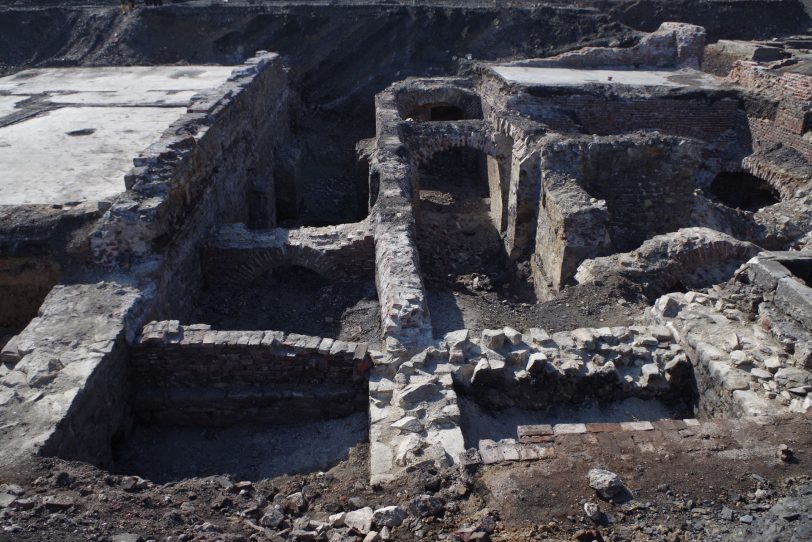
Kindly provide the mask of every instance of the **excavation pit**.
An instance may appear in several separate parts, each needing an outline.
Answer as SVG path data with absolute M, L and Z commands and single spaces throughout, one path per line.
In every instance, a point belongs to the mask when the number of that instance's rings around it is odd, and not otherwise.
M 605 403 L 591 401 L 575 406 L 558 405 L 545 410 L 531 410 L 514 407 L 502 410 L 487 410 L 468 398 L 459 398 L 461 417 L 461 427 L 465 440 L 466 448 L 479 448 L 482 440 L 498 441 L 506 439 L 520 439 L 523 426 L 595 424 L 615 424 L 641 422 L 650 422 L 673 419 L 693 418 L 693 412 L 683 404 L 669 404 L 657 399 L 647 399 L 630 398 L 623 400 Z
M 326 469 L 346 457 L 348 449 L 367 438 L 367 380 L 371 361 L 365 344 L 271 331 L 212 331 L 209 326 L 197 325 L 184 326 L 172 321 L 149 323 L 132 352 L 133 430 L 127 435 L 121 433 L 113 440 L 118 470 L 164 481 L 213 474 L 231 474 L 240 478 L 261 479 L 282 474 Z
M 347 457 L 351 448 L 368 439 L 368 422 L 366 413 L 357 413 L 343 418 L 269 426 L 258 423 L 246 423 L 220 428 L 136 425 L 130 437 L 114 451 L 115 459 L 114 471 L 124 474 L 137 475 L 158 483 L 165 483 L 190 478 L 214 475 L 231 475 L 234 479 L 255 481 L 279 476 L 327 470 Z
M 374 280 L 333 283 L 325 277 L 303 267 L 289 266 L 274 269 L 248 285 L 226 284 L 209 285 L 200 291 L 193 315 L 188 318 L 189 322 L 206 322 L 216 329 L 225 330 L 253 330 L 272 329 L 288 332 L 354 341 L 377 343 L 380 339 L 380 311 Z
M 462 328 L 478 331 L 501 322 L 517 324 L 516 309 L 527 313 L 535 302 L 532 290 L 508 259 L 497 225 L 500 221 L 500 208 L 493 199 L 501 199 L 498 166 L 492 158 L 479 151 L 462 147 L 438 153 L 420 172 L 420 186 L 419 201 L 416 207 L 417 241 L 422 273 L 427 286 L 427 299 L 433 319 L 435 337 L 440 339 L 446 332 Z

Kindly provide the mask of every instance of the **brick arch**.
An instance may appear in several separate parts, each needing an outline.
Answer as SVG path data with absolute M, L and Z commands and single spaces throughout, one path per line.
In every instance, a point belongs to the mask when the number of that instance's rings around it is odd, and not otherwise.
M 266 231 L 247 230 L 243 225 L 225 225 L 204 247 L 202 253 L 202 264 L 207 282 L 214 283 L 231 282 L 241 284 L 250 284 L 266 272 L 275 268 L 297 266 L 313 271 L 331 282 L 337 282 L 371 277 L 374 273 L 374 242 L 367 222 L 319 228 L 303 228 L 296 230 L 279 229 Z
M 264 248 L 254 250 L 240 258 L 239 262 L 235 265 L 225 262 L 218 266 L 218 282 L 231 282 L 239 284 L 249 284 L 260 278 L 263 274 L 276 268 L 287 267 L 300 267 L 314 272 L 331 282 L 341 278 L 339 273 L 331 272 L 329 258 L 326 258 L 324 253 L 319 253 L 311 247 L 296 247 L 286 250 L 287 246 L 279 248 Z
M 508 153 L 501 150 L 493 133 L 489 130 L 478 130 L 474 131 L 462 129 L 461 130 L 447 129 L 443 130 L 432 130 L 427 133 L 419 134 L 415 141 L 410 142 L 411 155 L 418 166 L 426 166 L 437 153 L 456 148 L 468 148 L 480 151 L 487 155 L 500 160 L 508 158 Z

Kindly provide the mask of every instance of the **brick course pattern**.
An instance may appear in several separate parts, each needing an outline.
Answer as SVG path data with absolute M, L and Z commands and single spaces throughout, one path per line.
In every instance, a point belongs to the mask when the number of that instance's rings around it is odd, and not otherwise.
M 338 417 L 365 408 L 367 400 L 367 376 L 372 363 L 366 344 L 272 331 L 215 331 L 204 325 L 181 326 L 176 320 L 149 323 L 133 347 L 131 363 L 137 389 L 135 409 L 138 415 L 149 422 L 200 425 L 229 425 L 245 419 L 261 419 L 271 422 Z
M 371 278 L 375 272 L 374 243 L 371 227 L 368 220 L 360 223 L 335 226 L 255 231 L 248 230 L 243 224 L 222 225 L 203 247 L 201 258 L 204 274 L 209 282 L 234 282 L 248 285 L 263 273 L 276 267 L 289 266 L 299 266 L 312 270 L 332 281 L 345 281 Z

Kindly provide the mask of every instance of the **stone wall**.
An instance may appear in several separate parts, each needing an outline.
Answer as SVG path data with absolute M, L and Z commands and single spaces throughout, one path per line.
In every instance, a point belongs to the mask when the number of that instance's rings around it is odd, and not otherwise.
M 542 411 L 556 405 L 581 403 L 586 400 L 610 401 L 634 397 L 646 399 L 657 398 L 682 405 L 689 410 L 693 404 L 693 378 L 687 358 L 667 328 L 634 326 L 627 328 L 583 328 L 551 335 L 541 329 L 530 329 L 524 335 L 510 328 L 483 331 L 482 337 L 461 350 L 469 365 L 454 374 L 459 390 L 487 408 L 500 409 L 517 407 Z
M 222 86 L 194 97 L 187 113 L 166 130 L 161 138 L 133 160 L 135 166 L 126 179 L 129 190 L 117 199 L 98 224 L 91 238 L 93 255 L 97 263 L 110 269 L 132 271 L 143 281 L 153 280 L 166 287 L 162 293 L 156 315 L 164 311 L 180 314 L 185 312 L 201 280 L 198 247 L 210 230 L 219 223 L 247 222 L 249 218 L 248 198 L 257 185 L 265 185 L 273 195 L 274 169 L 283 158 L 290 136 L 288 107 L 289 95 L 286 73 L 279 55 L 262 52 L 237 68 Z
M 580 138 L 552 138 L 544 143 L 541 151 L 542 171 L 542 184 L 533 268 L 537 295 L 542 298 L 559 289 L 571 280 L 581 262 L 587 259 L 637 247 L 649 237 L 674 230 L 689 224 L 697 172 L 701 163 L 700 144 L 695 141 L 654 134 L 632 134 L 627 136 Z
M 541 177 L 541 196 L 539 208 L 534 253 L 531 261 L 536 294 L 541 300 L 562 289 L 574 275 L 580 262 L 607 251 L 610 243 L 606 228 L 608 213 L 605 202 L 592 198 L 570 177 L 555 171 L 542 168 Z M 542 165 L 546 163 L 545 158 L 553 149 L 546 148 L 542 152 Z
M 286 74 L 278 55 L 261 54 L 236 68 L 225 85 L 194 97 L 187 113 L 169 128 L 158 141 L 134 159 L 134 168 L 125 180 L 128 191 L 119 196 L 97 224 L 90 236 L 88 260 L 96 260 L 91 278 L 80 275 L 69 285 L 57 285 L 44 301 L 36 318 L 4 347 L 0 369 L 0 426 L 4 427 L 0 444 L 0 470 L 34 452 L 106 465 L 110 461 L 112 437 L 126 433 L 131 417 L 129 346 L 148 317 L 168 309 L 183 313 L 200 284 L 199 244 L 213 225 L 228 219 L 234 221 L 247 217 L 246 194 L 272 171 L 275 153 L 288 137 Z M 77 218 L 86 221 L 87 212 Z M 86 247 L 81 239 L 72 240 Z
M 367 375 L 372 363 L 366 344 L 270 331 L 215 331 L 204 325 L 180 326 L 176 320 L 149 323 L 134 346 L 132 356 L 133 380 L 136 389 L 135 410 L 137 416 L 145 423 L 191 425 L 228 425 L 245 421 L 276 423 L 289 423 L 296 420 L 341 417 L 365 408 L 367 401 Z
M 400 119 L 394 97 L 389 90 L 376 96 L 376 138 L 370 164 L 370 175 L 378 179 L 378 197 L 372 211 L 376 261 L 376 282 L 381 308 L 382 329 L 387 350 L 393 353 L 423 347 L 432 341 L 432 330 L 425 290 L 419 267 L 419 257 L 417 249 L 415 220 L 412 204 L 415 193 L 417 168 L 404 154 L 403 140 L 399 127 Z
M 0 418 L 3 422 L 0 443 L 0 469 L 5 468 L 32 452 L 109 465 L 111 458 L 110 442 L 113 435 L 125 428 L 128 420 L 129 394 L 128 342 L 135 338 L 139 323 L 147 307 L 142 293 L 133 287 L 112 282 L 102 282 L 97 284 L 57 285 L 44 301 L 38 316 L 3 348 L 0 369 Z
M 689 140 L 658 136 L 641 136 L 614 140 L 596 140 L 571 143 L 580 165 L 577 180 L 587 193 L 596 198 L 606 201 L 608 216 L 607 229 L 615 250 L 626 250 L 634 248 L 653 235 L 673 231 L 686 224 L 692 204 L 697 171 L 701 164 L 700 144 Z
M 701 413 L 708 415 L 753 415 L 778 413 L 787 411 L 808 412 L 812 407 L 812 325 L 812 290 L 786 268 L 780 261 L 812 261 L 811 253 L 761 253 L 742 266 L 729 282 L 705 290 L 668 294 L 660 298 L 648 312 L 648 317 L 655 322 L 667 325 L 688 354 L 694 366 L 699 387 Z
M 331 281 L 348 281 L 371 278 L 375 272 L 374 241 L 369 220 L 361 223 L 322 227 L 305 227 L 297 229 L 276 229 L 261 231 L 248 230 L 243 224 L 224 225 L 219 228 L 203 247 L 201 256 L 204 275 L 208 283 L 229 282 L 249 284 L 266 272 L 276 267 L 299 266 L 312 270 Z
M 769 182 L 784 199 L 795 196 L 799 189 L 809 189 L 809 173 L 804 170 L 793 175 L 792 170 L 797 168 L 797 162 L 812 162 L 812 142 L 805 136 L 812 126 L 812 118 L 808 105 L 812 97 L 812 76 L 774 67 L 768 67 L 752 61 L 737 61 L 728 76 L 730 82 L 741 87 L 746 97 L 744 101 L 754 154 L 746 159 L 744 165 L 747 170 Z M 782 147 L 793 150 L 801 158 L 776 160 L 770 158 L 770 151 L 776 147 Z
M 677 98 L 651 96 L 647 97 L 617 97 L 598 91 L 590 93 L 575 88 L 566 96 L 546 96 L 533 93 L 535 99 L 543 98 L 543 105 L 533 103 L 518 105 L 519 110 L 544 121 L 554 129 L 563 132 L 573 132 L 573 121 L 582 132 L 604 135 L 617 134 L 646 129 L 655 129 L 663 133 L 711 141 L 723 135 L 726 131 L 735 129 L 737 101 L 729 92 L 722 93 L 704 92 Z

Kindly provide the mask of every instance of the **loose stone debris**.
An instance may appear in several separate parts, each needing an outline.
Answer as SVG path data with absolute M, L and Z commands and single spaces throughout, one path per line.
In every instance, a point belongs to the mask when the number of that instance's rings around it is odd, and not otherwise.
M 543 3 L 537 2 L 178 2 L 118 7 L 91 0 L 79 6 L 17 0 L 0 9 L 0 214 L 0 538 L 19 540 L 259 540 L 308 542 L 582 540 L 804 540 L 812 537 L 812 495 L 808 451 L 812 445 L 812 75 L 812 10 L 798 0 Z M 50 36 L 48 45 L 32 40 L 31 28 Z

